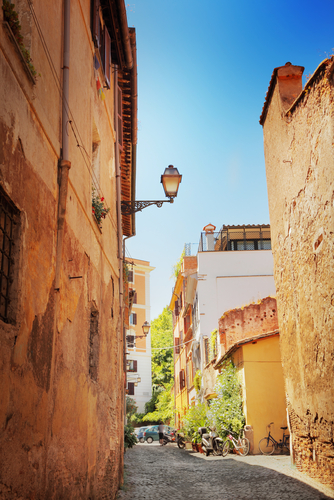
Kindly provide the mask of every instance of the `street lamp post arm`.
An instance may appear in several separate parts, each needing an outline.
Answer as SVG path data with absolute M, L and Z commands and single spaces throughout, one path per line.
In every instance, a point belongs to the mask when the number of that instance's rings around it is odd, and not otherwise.
M 175 199 L 171 198 L 167 200 L 158 200 L 138 201 L 140 200 L 132 201 L 121 201 L 121 211 L 123 215 L 130 215 L 137 212 L 141 211 L 145 208 L 152 205 L 155 205 L 160 208 L 162 207 L 162 204 L 166 202 L 173 203 L 174 200 Z

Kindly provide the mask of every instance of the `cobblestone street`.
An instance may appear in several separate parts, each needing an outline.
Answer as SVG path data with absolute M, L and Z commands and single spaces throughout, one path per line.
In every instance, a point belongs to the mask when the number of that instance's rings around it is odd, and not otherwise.
M 268 500 L 322 500 L 334 498 L 334 491 L 300 473 L 290 465 L 290 456 L 252 456 L 242 457 L 231 454 L 224 458 L 211 456 L 207 457 L 201 454 L 185 450 L 179 450 L 175 444 L 162 447 L 155 443 L 150 445 L 146 443 L 137 445 L 132 449 L 128 450 L 125 455 L 125 483 L 123 489 L 118 492 L 117 500 L 179 500 L 183 499 L 200 500 Z

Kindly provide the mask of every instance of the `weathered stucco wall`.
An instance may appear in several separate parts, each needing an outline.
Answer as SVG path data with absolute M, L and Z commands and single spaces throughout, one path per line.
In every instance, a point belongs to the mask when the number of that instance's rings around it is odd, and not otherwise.
M 334 95 L 333 58 L 321 64 L 289 111 L 280 97 L 280 90 L 289 80 L 290 76 L 284 75 L 285 80 L 278 80 L 281 68 L 275 70 L 267 97 L 266 114 L 262 119 L 274 263 L 283 367 L 288 400 L 295 460 L 298 468 L 323 481 L 334 485 L 334 411 L 333 356 L 334 348 L 333 331 L 334 309 L 333 247 L 334 229 L 334 148 Z M 290 71 L 291 78 L 297 78 L 298 67 L 292 67 Z M 282 69 L 286 74 L 286 66 Z
M 71 168 L 69 177 L 60 286 L 58 293 L 55 289 L 55 272 L 58 201 L 58 161 L 61 155 L 61 100 L 34 24 L 31 22 L 31 52 L 36 69 L 40 74 L 35 85 L 29 79 L 13 43 L 2 25 L 2 8 L 0 12 L 0 73 L 4 83 L 0 87 L 0 186 L 19 211 L 13 258 L 13 282 L 11 286 L 11 315 L 9 323 L 0 322 L 0 498 L 69 499 L 76 498 L 114 499 L 122 473 L 123 451 L 123 413 L 124 403 L 123 342 L 120 319 L 117 246 L 116 201 L 114 167 L 113 90 L 105 90 L 106 98 L 104 102 L 98 97 L 93 66 L 94 46 L 89 28 L 90 18 L 90 2 L 73 2 L 71 16 L 70 106 L 80 133 L 80 139 L 89 157 L 92 151 L 93 129 L 98 131 L 100 142 L 99 180 L 110 214 L 103 222 L 101 233 L 92 214 L 92 188 L 91 165 L 78 146 L 69 126 Z M 34 8 L 49 48 L 58 78 L 62 78 L 62 44 L 63 2 L 57 0 L 47 6 L 43 1 L 34 1 Z

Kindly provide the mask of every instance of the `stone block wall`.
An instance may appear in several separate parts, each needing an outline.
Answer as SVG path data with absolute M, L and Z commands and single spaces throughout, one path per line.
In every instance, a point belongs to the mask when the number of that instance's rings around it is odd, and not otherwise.
M 288 64 L 274 70 L 261 118 L 264 135 L 264 144 L 274 264 L 274 268 L 283 369 L 288 400 L 294 459 L 298 468 L 324 482 L 334 486 L 334 386 L 333 382 L 334 322 L 334 150 L 334 58 L 323 61 L 302 91 L 302 67 Z M 289 86 L 290 80 L 294 80 L 294 86 Z M 296 87 L 301 93 L 296 97 Z
M 276 299 L 272 297 L 266 297 L 257 303 L 248 305 L 242 308 L 235 309 L 225 312 L 219 321 L 219 354 L 222 355 L 234 344 L 241 340 L 263 333 L 271 332 L 278 329 L 277 308 Z

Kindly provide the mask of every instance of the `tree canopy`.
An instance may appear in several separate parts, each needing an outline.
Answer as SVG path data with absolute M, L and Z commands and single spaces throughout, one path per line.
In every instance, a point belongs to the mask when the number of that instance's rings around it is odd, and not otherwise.
M 153 390 L 158 387 L 161 386 L 165 388 L 173 381 L 174 374 L 173 361 L 173 348 L 165 349 L 165 347 L 173 346 L 173 337 L 172 314 L 167 305 L 158 317 L 151 324 L 151 336 L 152 358 L 152 380 Z

